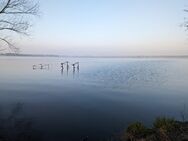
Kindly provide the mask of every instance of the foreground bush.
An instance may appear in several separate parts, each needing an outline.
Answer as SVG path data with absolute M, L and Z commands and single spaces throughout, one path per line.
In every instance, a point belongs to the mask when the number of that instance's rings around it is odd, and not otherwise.
M 152 130 L 147 128 L 140 122 L 136 122 L 131 124 L 127 127 L 127 128 L 126 132 L 122 138 L 122 140 L 127 140 L 134 141 L 135 139 L 144 138 L 153 132 L 152 131 Z
M 155 130 L 156 129 L 160 129 L 169 132 L 167 131 L 171 131 L 175 130 L 176 126 L 177 128 L 177 124 L 175 120 L 171 118 L 159 117 L 161 118 L 156 118 L 156 119 L 153 124 Z
M 146 128 L 142 123 L 138 122 L 134 123 L 128 126 L 127 131 L 127 133 L 134 135 L 143 134 L 145 133 L 147 129 Z
M 143 125 L 142 123 L 138 122 L 131 124 L 127 127 L 127 129 L 122 135 L 121 140 L 124 141 L 188 141 L 188 122 L 178 122 L 171 118 L 159 117 L 161 118 L 156 118 L 156 119 L 153 124 L 153 126 L 152 128 L 148 128 Z

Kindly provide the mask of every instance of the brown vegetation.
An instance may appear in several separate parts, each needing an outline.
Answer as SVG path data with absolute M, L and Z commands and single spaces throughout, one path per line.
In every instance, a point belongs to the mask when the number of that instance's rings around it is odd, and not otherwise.
M 154 122 L 152 128 L 148 128 L 146 127 L 141 123 L 137 122 L 130 125 L 122 136 L 121 139 L 123 141 L 188 141 L 188 122 L 179 122 L 169 118 L 157 118 Z

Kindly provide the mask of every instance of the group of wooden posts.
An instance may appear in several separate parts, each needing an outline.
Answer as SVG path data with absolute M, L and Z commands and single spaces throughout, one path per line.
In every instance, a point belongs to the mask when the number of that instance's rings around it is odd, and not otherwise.
M 37 65 L 33 65 L 33 70 L 38 69 L 49 69 L 50 67 L 50 65 L 48 64 L 41 64 Z M 64 70 L 65 66 L 68 72 L 69 69 L 69 62 L 67 61 L 63 63 L 61 63 L 61 70 Z M 80 62 L 76 62 L 72 64 L 73 70 L 74 72 L 77 68 L 78 72 L 80 68 L 79 63 Z
M 41 69 L 48 69 L 49 71 L 50 65 L 48 64 L 41 64 L 37 65 L 33 65 L 33 70 L 39 69 L 43 70 Z
M 69 70 L 69 62 L 67 61 L 63 63 L 61 63 L 61 65 L 62 71 L 64 69 L 64 65 L 65 65 L 67 70 Z M 74 71 L 75 71 L 76 67 L 78 71 L 80 67 L 79 64 L 79 62 L 76 62 L 72 64 L 73 70 Z

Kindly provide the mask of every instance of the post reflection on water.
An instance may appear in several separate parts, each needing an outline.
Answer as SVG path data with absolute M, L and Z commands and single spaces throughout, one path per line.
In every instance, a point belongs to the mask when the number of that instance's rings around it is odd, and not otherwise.
M 79 71 L 80 67 L 79 62 L 75 62 L 77 63 L 73 63 L 72 66 L 72 72 L 73 78 L 78 77 L 79 77 Z M 61 75 L 64 76 L 64 72 L 65 70 L 68 77 L 69 73 L 69 62 L 67 61 L 63 63 L 61 63 Z M 66 71 L 64 65 L 64 64 L 66 64 Z

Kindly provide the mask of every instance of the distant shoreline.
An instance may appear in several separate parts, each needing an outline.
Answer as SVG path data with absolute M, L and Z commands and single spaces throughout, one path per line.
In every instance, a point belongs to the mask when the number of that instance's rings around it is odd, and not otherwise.
M 71 58 L 188 58 L 188 55 L 181 55 L 183 56 L 178 55 L 164 56 L 166 55 L 156 56 L 77 56 L 61 55 L 45 54 L 17 54 L 11 53 L 8 53 L 4 54 L 0 54 L 0 57 L 56 57 Z

